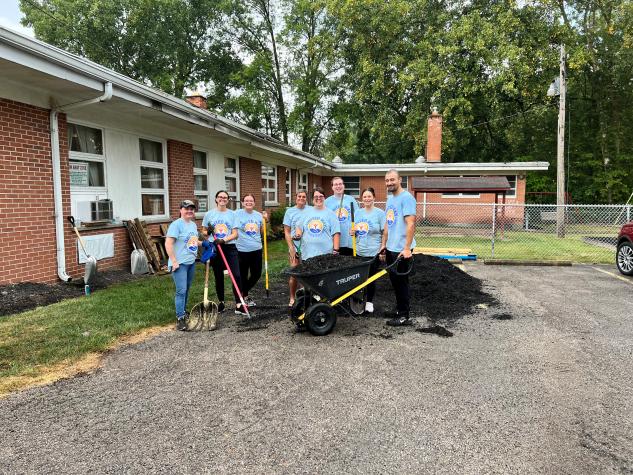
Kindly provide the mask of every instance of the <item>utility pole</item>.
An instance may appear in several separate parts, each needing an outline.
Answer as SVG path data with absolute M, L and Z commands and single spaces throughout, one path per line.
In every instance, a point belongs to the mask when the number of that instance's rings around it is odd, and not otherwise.
M 560 85 L 559 106 L 557 152 L 557 208 L 556 219 L 557 235 L 560 239 L 565 237 L 565 157 L 564 153 L 565 143 L 565 120 L 566 98 L 566 82 L 565 59 L 565 48 L 561 44 L 560 55 Z

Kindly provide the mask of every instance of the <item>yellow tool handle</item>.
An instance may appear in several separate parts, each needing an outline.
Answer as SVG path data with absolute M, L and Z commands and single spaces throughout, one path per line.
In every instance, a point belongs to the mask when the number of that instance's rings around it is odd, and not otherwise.
M 338 304 L 342 301 L 373 282 L 381 277 L 387 273 L 387 269 L 383 269 L 365 281 L 333 301 L 330 304 L 332 307 Z M 305 313 L 304 313 L 298 317 L 298 320 L 301 321 L 305 318 Z
M 203 305 L 205 309 L 207 308 L 209 303 L 208 296 L 208 290 L 209 270 L 209 259 L 205 264 L 206 269 L 205 270 L 205 284 L 204 288 Z
M 266 220 L 263 216 L 262 223 L 263 234 L 264 252 L 264 256 L 265 278 L 265 288 L 268 292 L 269 286 L 268 263 L 267 244 L 267 235 L 266 224 Z
M 354 229 L 355 225 L 354 221 L 352 221 L 351 224 L 352 229 L 354 232 L 352 236 L 353 252 L 353 256 L 356 257 L 356 232 Z

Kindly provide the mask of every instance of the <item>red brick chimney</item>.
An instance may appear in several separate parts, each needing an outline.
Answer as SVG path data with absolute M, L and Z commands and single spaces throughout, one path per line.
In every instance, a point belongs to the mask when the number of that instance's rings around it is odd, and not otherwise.
M 438 112 L 436 107 L 434 107 L 432 113 L 428 118 L 427 133 L 426 156 L 426 162 L 441 162 L 441 152 L 442 130 L 442 117 Z
M 194 94 L 190 96 L 186 96 L 186 101 L 195 106 L 202 109 L 207 109 L 207 104 L 206 97 L 198 93 L 194 93 Z

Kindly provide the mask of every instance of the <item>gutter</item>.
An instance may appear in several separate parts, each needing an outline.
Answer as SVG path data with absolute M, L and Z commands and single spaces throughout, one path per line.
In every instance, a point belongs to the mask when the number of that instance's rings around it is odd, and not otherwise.
M 72 278 L 66 272 L 63 210 L 61 172 L 61 162 L 59 144 L 59 137 L 58 114 L 64 112 L 86 106 L 95 103 L 109 101 L 112 97 L 112 83 L 107 81 L 104 85 L 104 93 L 99 97 L 52 108 L 49 115 L 50 123 L 50 135 L 51 145 L 54 200 L 56 241 L 57 245 L 57 269 L 59 278 L 65 282 L 70 282 Z

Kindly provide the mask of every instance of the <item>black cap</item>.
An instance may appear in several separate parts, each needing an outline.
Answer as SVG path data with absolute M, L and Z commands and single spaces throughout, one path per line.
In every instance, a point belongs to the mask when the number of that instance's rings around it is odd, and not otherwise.
M 196 203 L 191 200 L 183 200 L 180 204 L 180 208 L 187 208 L 192 207 L 195 209 L 197 209 Z

